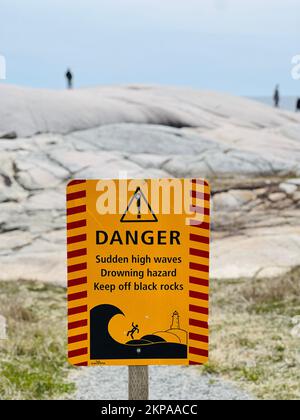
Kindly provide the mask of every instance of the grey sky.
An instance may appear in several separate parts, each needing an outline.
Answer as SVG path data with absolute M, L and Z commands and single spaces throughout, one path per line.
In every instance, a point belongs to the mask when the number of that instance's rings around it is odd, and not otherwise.
M 0 53 L 7 58 L 7 83 L 43 87 L 60 88 L 64 86 L 63 74 L 68 65 L 74 70 L 76 86 L 86 86 L 98 84 L 147 83 L 193 86 L 201 88 L 228 91 L 238 94 L 258 95 L 269 94 L 276 83 L 280 83 L 282 91 L 287 94 L 300 94 L 300 81 L 294 81 L 291 76 L 291 57 L 300 53 L 300 0 L 104 0 L 87 0 L 83 1 L 65 0 L 0 0 Z

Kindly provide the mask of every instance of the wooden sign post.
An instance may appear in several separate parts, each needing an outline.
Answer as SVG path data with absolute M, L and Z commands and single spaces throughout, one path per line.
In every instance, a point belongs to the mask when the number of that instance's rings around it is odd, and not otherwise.
M 148 370 L 148 366 L 128 366 L 128 400 L 148 400 L 149 396 L 149 383 Z
M 160 179 L 156 180 L 72 180 L 67 187 L 68 346 L 68 359 L 73 365 L 88 366 L 129 365 L 129 399 L 148 399 L 148 365 L 191 365 L 205 363 L 208 359 L 209 240 L 210 191 L 206 181 L 199 179 Z

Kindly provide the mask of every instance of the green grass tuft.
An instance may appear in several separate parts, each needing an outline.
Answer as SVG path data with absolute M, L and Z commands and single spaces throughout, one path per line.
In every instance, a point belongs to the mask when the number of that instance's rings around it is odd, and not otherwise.
M 6 317 L 8 325 L 8 340 L 0 340 L 0 399 L 32 399 L 36 400 L 45 399 L 63 398 L 74 390 L 74 385 L 68 382 L 67 378 L 69 369 L 66 359 L 66 306 L 65 297 L 66 293 L 65 288 L 33 282 L 0 282 L 0 314 Z

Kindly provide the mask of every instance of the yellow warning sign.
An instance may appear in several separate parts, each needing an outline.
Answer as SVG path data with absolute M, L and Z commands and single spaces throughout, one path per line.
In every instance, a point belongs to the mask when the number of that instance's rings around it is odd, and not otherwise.
M 209 286 L 209 210 L 210 198 L 209 187 L 206 181 L 199 179 L 177 180 L 161 179 L 157 180 L 73 180 L 67 185 L 68 317 L 68 349 L 69 361 L 75 365 L 136 365 L 159 364 L 202 364 L 208 360 L 208 308 Z

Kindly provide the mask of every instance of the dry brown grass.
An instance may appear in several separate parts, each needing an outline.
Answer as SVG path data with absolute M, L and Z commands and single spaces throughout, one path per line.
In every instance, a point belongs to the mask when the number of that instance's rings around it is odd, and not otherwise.
M 226 281 L 212 280 L 211 351 L 210 363 L 202 370 L 219 374 L 226 378 L 237 382 L 254 396 L 263 399 L 300 399 L 300 338 L 292 336 L 291 331 L 294 326 L 295 322 L 300 322 L 300 267 L 283 276 L 273 279 Z
M 255 280 L 250 282 L 246 282 L 246 283 L 242 289 L 242 296 L 246 299 L 248 303 L 255 305 L 265 304 L 269 302 L 283 302 L 292 300 L 297 299 L 300 295 L 300 273 L 299 268 L 291 271 L 288 275 L 271 279 L 264 281 Z

